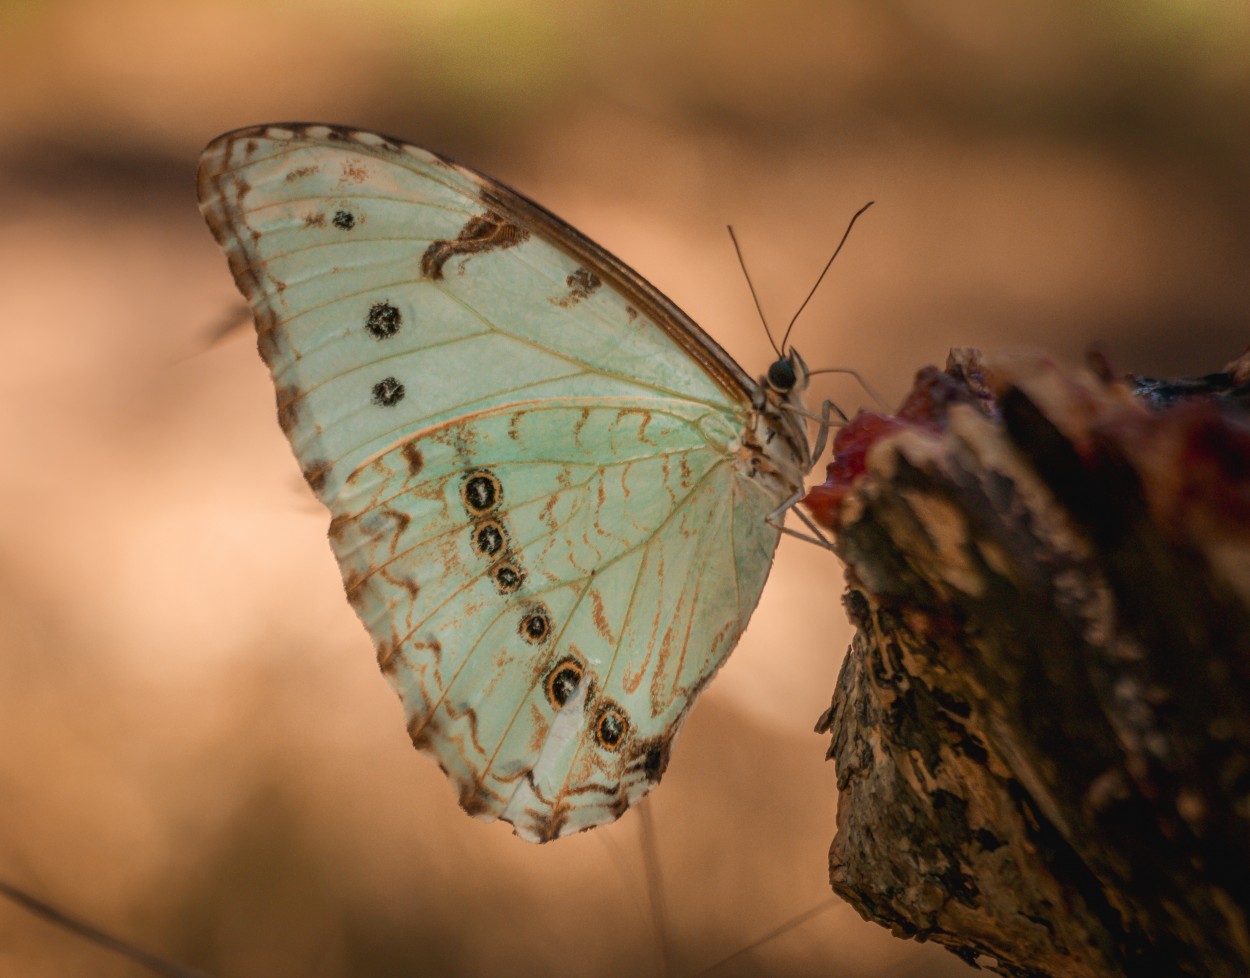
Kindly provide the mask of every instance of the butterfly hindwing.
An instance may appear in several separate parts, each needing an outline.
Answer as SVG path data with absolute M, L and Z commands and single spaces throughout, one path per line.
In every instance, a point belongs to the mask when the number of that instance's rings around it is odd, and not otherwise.
M 590 401 L 484 412 L 409 438 L 358 469 L 346 484 L 331 534 L 351 601 L 379 642 L 379 662 L 405 703 L 410 733 L 418 746 L 436 754 L 459 786 L 464 807 L 487 818 L 507 814 L 523 834 L 545 838 L 614 817 L 659 778 L 667 761 L 669 742 L 694 695 L 731 649 L 750 609 L 741 607 L 731 524 L 744 502 L 734 498 L 732 466 L 706 443 L 717 415 L 689 402 Z M 762 526 L 762 495 L 744 522 Z M 562 709 L 565 726 L 577 736 L 553 737 Z M 518 791 L 531 811 L 509 806 Z
M 635 273 L 518 194 L 432 154 L 376 135 L 326 127 L 261 127 L 220 137 L 205 151 L 200 174 L 201 205 L 256 316 L 260 350 L 274 377 L 280 418 L 307 480 L 332 512 L 330 535 L 350 600 L 374 639 L 381 667 L 402 699 L 412 740 L 442 764 L 471 814 L 511 821 L 524 838 L 544 840 L 614 819 L 661 777 L 673 736 L 692 701 L 735 644 L 763 588 L 779 533 L 765 518 L 781 502 L 776 491 L 743 476 L 743 439 L 752 411 L 748 381 L 722 351 Z

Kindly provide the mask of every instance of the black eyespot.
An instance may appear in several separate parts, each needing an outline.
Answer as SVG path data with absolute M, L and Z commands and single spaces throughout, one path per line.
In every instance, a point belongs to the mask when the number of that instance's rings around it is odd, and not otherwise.
M 378 406 L 389 407 L 398 403 L 405 395 L 405 386 L 393 377 L 387 377 L 373 386 L 372 391 L 374 404 Z
M 775 390 L 782 393 L 792 390 L 798 381 L 793 365 L 789 359 L 783 357 L 774 362 L 768 370 L 767 379 L 770 386 Z
M 474 527 L 472 540 L 474 549 L 479 555 L 493 557 L 502 552 L 506 547 L 506 534 L 501 524 L 493 519 L 478 524 Z
M 400 328 L 402 321 L 400 310 L 386 301 L 372 304 L 365 324 L 366 328 L 371 335 L 378 339 L 385 339 L 395 334 Z
M 629 728 L 629 722 L 623 711 L 614 704 L 609 702 L 601 708 L 595 721 L 594 730 L 596 738 L 600 745 L 611 752 L 618 749 L 628 734 Z
M 344 210 L 338 210 L 332 218 L 332 223 L 337 227 L 343 230 L 350 230 L 354 227 L 356 222 L 353 214 Z
M 545 688 L 548 700 L 557 710 L 575 695 L 580 685 L 584 672 L 582 665 L 576 659 L 566 658 L 557 664 L 548 674 L 545 681 Z
M 495 508 L 501 500 L 502 492 L 500 482 L 491 472 L 483 470 L 471 474 L 462 485 L 461 491 L 463 504 L 471 514 L 484 514 Z
M 551 625 L 549 617 L 545 609 L 541 607 L 526 614 L 520 622 L 519 631 L 523 638 L 532 644 L 538 644 L 545 640 L 550 633 Z
M 505 560 L 494 567 L 491 572 L 498 590 L 502 594 L 507 594 L 516 591 L 522 584 L 524 580 L 524 574 L 518 566 L 509 560 Z

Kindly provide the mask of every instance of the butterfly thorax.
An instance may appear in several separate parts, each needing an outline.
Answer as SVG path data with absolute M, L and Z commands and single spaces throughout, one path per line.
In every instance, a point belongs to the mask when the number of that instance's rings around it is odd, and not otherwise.
M 737 464 L 741 475 L 758 483 L 781 500 L 787 500 L 802 490 L 804 478 L 811 467 L 810 448 L 803 417 L 807 414 L 802 395 L 807 385 L 805 368 L 791 388 L 785 390 L 776 388 L 764 377 L 755 391 L 747 425 L 737 449 Z

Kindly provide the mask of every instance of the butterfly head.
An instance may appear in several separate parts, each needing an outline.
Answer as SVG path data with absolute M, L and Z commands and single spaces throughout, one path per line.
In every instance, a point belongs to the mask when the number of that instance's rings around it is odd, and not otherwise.
M 805 363 L 792 347 L 789 353 L 780 357 L 770 367 L 764 379 L 767 386 L 774 392 L 780 395 L 787 395 L 797 387 L 801 390 L 807 386 L 808 370 Z
M 786 400 L 792 392 L 802 393 L 806 388 L 808 383 L 809 371 L 804 361 L 795 349 L 791 348 L 789 352 L 781 356 L 771 364 L 764 378 L 761 379 L 761 386 Z

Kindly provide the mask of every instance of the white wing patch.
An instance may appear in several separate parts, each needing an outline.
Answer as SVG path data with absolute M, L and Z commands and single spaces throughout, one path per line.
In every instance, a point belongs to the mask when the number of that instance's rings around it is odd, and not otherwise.
M 332 511 L 330 535 L 349 598 L 374 639 L 380 666 L 402 699 L 412 740 L 444 767 L 471 815 L 509 820 L 524 839 L 543 841 L 616 818 L 664 773 L 673 737 L 690 704 L 736 643 L 760 595 L 779 534 L 765 519 L 787 495 L 743 464 L 746 436 L 757 418 L 741 370 L 674 307 L 620 263 L 512 191 L 431 154 L 376 135 L 321 126 L 260 128 L 221 136 L 205 151 L 200 172 L 201 206 L 256 317 L 260 350 L 275 379 L 279 420 L 313 489 Z

